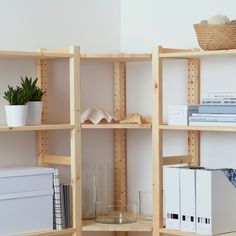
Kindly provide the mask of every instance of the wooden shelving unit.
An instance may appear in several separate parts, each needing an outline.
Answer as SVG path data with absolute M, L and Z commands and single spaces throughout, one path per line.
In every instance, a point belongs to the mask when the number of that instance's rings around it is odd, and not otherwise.
M 37 131 L 41 130 L 45 131 L 52 130 L 71 130 L 75 128 L 75 126 L 74 125 L 66 124 L 41 124 L 43 125 L 26 126 L 20 127 L 16 127 L 0 126 L 0 132 L 4 132 L 19 131 Z
M 106 62 L 113 63 L 113 87 L 114 93 L 113 97 L 114 105 L 114 115 L 122 120 L 126 115 L 126 63 L 133 62 L 151 62 L 152 56 L 151 54 L 134 54 L 119 53 L 115 54 L 81 54 L 81 61 Z M 112 123 L 110 124 L 81 124 L 81 129 L 114 129 L 114 144 L 115 148 L 114 153 L 114 181 L 115 185 L 114 188 L 114 194 L 115 200 L 122 200 L 124 203 L 127 199 L 127 182 L 126 137 L 126 131 L 129 129 L 152 129 L 152 123 L 140 124 L 128 124 Z M 127 232 L 132 231 L 141 231 L 152 232 L 152 222 L 138 222 L 130 224 L 124 224 L 120 225 L 114 224 L 105 224 L 97 223 L 93 221 L 83 221 L 82 231 L 113 231 L 118 236 L 122 236 L 127 235 Z
M 63 236 L 70 235 L 74 235 L 72 234 L 76 233 L 76 229 L 74 228 L 68 228 L 70 229 L 56 230 L 51 231 L 39 232 L 33 233 L 21 235 L 14 235 L 17 236 L 52 236 L 63 235 Z
M 158 127 L 162 130 L 179 130 L 194 131 L 198 130 L 199 131 L 207 131 L 230 132 L 234 132 L 236 131 L 236 127 L 220 126 L 173 126 L 165 125 L 161 125 Z
M 46 93 L 43 99 L 43 106 L 42 125 L 18 127 L 14 127 L 0 126 L 0 132 L 8 132 L 37 131 L 37 142 L 38 166 L 47 166 L 51 164 L 66 165 L 70 166 L 71 172 L 72 198 L 72 215 L 73 223 L 72 228 L 60 230 L 53 230 L 45 232 L 32 232 L 24 235 L 52 236 L 61 235 L 81 235 L 81 218 L 79 212 L 81 208 L 80 187 L 80 175 L 79 168 L 81 164 L 80 155 L 80 103 L 79 96 L 80 92 L 79 81 L 79 76 L 80 54 L 79 47 L 74 46 L 69 49 L 51 50 L 42 49 L 37 52 L 2 51 L 0 51 L 0 58 L 27 59 L 35 60 L 36 64 L 37 76 L 39 85 L 47 92 L 47 85 L 48 77 L 47 64 L 48 60 L 59 59 L 65 59 L 69 60 L 70 66 L 70 81 L 69 79 L 70 87 L 70 123 L 66 124 L 48 124 L 47 119 L 48 110 L 47 106 L 48 98 Z M 68 130 L 70 133 L 70 156 L 62 156 L 50 155 L 48 152 L 48 130 Z
M 146 123 L 148 124 L 81 124 L 82 129 L 150 129 L 151 127 L 151 123 Z
M 163 124 L 163 60 L 174 59 L 187 60 L 188 66 L 188 104 L 200 104 L 200 61 L 202 57 L 217 56 L 230 56 L 236 55 L 236 50 L 201 51 L 198 49 L 176 49 L 164 48 L 159 46 L 154 48 L 152 59 L 153 77 L 153 106 L 152 129 L 153 153 L 153 210 L 154 214 L 153 223 L 153 236 L 159 236 L 160 234 L 164 234 L 186 236 L 199 236 L 199 234 L 179 231 L 175 230 L 171 230 L 164 228 L 163 215 L 163 166 L 166 165 L 183 163 L 197 165 L 200 163 L 200 139 L 201 131 L 224 132 L 236 132 L 236 127 L 190 126 L 172 126 Z M 182 131 L 188 131 L 188 155 L 165 157 L 163 155 L 163 133 L 165 130 Z M 235 236 L 236 232 L 232 232 L 221 235 Z
M 152 55 L 150 54 L 133 54 L 121 53 L 117 53 L 115 54 L 81 54 L 81 60 L 84 61 L 102 61 L 121 62 L 129 62 L 146 61 L 151 61 Z
M 83 224 L 82 230 L 85 231 L 103 231 L 124 232 L 134 231 L 137 232 L 151 232 L 152 230 L 152 223 L 150 222 L 138 222 L 130 224 L 125 224 L 121 225 L 115 224 L 105 224 L 97 223 L 94 221 L 84 221 Z
M 236 50 L 223 50 L 206 52 L 195 49 L 173 49 L 158 47 L 155 48 L 152 54 L 127 54 L 123 53 L 113 54 L 80 54 L 79 47 L 71 47 L 70 49 L 48 50 L 44 49 L 37 52 L 22 52 L 0 51 L 0 58 L 31 59 L 37 61 L 37 75 L 43 88 L 46 89 L 48 77 L 47 68 L 47 61 L 54 59 L 68 59 L 70 63 L 70 124 L 47 124 L 47 96 L 44 97 L 43 104 L 43 124 L 38 126 L 29 126 L 13 128 L 4 126 L 0 126 L 0 132 L 29 131 L 36 131 L 38 139 L 38 166 L 46 166 L 53 164 L 66 165 L 71 167 L 71 176 L 73 207 L 72 217 L 74 226 L 70 229 L 31 233 L 27 235 L 43 235 L 47 236 L 62 235 L 71 235 L 75 236 L 82 235 L 82 231 L 114 231 L 119 236 L 127 235 L 125 232 L 134 231 L 152 232 L 152 236 L 158 236 L 161 234 L 165 234 L 187 236 L 197 236 L 197 234 L 165 229 L 163 223 L 163 165 L 185 163 L 194 164 L 198 164 L 200 160 L 199 150 L 200 150 L 200 131 L 225 132 L 236 132 L 236 127 L 218 127 L 196 126 L 169 126 L 163 124 L 163 101 L 162 72 L 163 60 L 170 59 L 183 59 L 188 61 L 188 104 L 199 104 L 200 91 L 199 87 L 200 79 L 200 58 L 210 56 L 227 56 L 236 55 Z M 82 222 L 81 215 L 81 180 L 80 175 L 81 169 L 81 129 L 114 129 L 114 138 L 115 150 L 114 154 L 115 162 L 115 199 L 126 200 L 127 196 L 126 136 L 127 129 L 152 129 L 153 157 L 153 222 L 137 222 L 132 224 L 120 225 L 116 225 L 100 224 L 93 221 Z M 152 84 L 153 102 L 152 124 L 100 124 L 96 125 L 92 124 L 80 124 L 80 61 L 112 62 L 114 70 L 113 80 L 114 82 L 114 112 L 117 117 L 124 118 L 126 114 L 126 97 L 125 93 L 126 69 L 126 63 L 147 61 L 152 63 L 152 70 L 153 80 Z M 188 155 L 163 157 L 163 132 L 166 130 L 188 131 Z M 47 130 L 69 130 L 71 133 L 71 152 L 70 156 L 62 156 L 50 155 L 48 152 L 48 137 Z M 224 234 L 230 236 L 235 236 L 235 233 Z

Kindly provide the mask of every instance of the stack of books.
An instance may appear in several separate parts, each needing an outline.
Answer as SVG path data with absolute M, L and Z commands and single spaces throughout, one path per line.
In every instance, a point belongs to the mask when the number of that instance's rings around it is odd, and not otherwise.
M 203 98 L 202 102 L 199 106 L 199 113 L 193 113 L 189 118 L 189 125 L 194 126 L 236 126 L 236 92 L 234 93 L 214 93 L 206 94 L 208 95 L 204 98 Z

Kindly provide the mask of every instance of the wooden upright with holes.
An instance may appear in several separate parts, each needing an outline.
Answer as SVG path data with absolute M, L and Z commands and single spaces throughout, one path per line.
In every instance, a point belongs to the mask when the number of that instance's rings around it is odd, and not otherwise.
M 194 59 L 188 59 L 188 104 L 199 104 L 200 102 L 200 59 L 196 58 Z M 198 131 L 188 131 L 188 148 L 189 160 L 189 164 L 198 165 L 200 164 L 200 132 Z
M 74 55 L 70 57 L 70 125 L 67 125 L 70 130 L 71 128 L 71 141 L 70 139 L 71 146 L 70 150 L 71 150 L 70 156 L 66 156 L 48 155 L 48 132 L 45 130 L 40 131 L 39 127 L 38 136 L 38 166 L 46 166 L 50 164 L 65 165 L 70 165 L 71 169 L 72 202 L 72 229 L 68 229 L 57 231 L 41 233 L 36 235 L 70 235 L 77 236 L 82 234 L 81 204 L 81 185 L 80 174 L 81 158 L 79 154 L 81 149 L 80 128 L 80 98 L 79 94 L 80 90 L 79 76 L 80 70 L 80 54 L 79 47 L 74 46 L 70 48 L 70 55 Z M 48 89 L 47 82 L 48 78 L 47 67 L 47 60 L 41 59 L 37 61 L 37 72 L 38 84 L 46 93 L 43 97 L 43 103 L 42 124 L 47 124 L 48 112 Z M 48 53 L 48 51 L 44 49 L 40 49 L 41 54 Z M 54 51 L 53 53 L 59 53 L 59 51 Z M 68 50 L 63 53 L 68 54 Z M 50 128 L 50 125 L 47 127 Z
M 48 103 L 48 98 L 47 87 L 48 89 L 47 82 L 48 77 L 47 68 L 47 60 L 38 60 L 37 63 L 37 70 L 38 86 L 39 86 L 44 90 L 42 91 L 46 91 L 42 99 L 43 104 L 42 111 L 42 124 L 47 124 L 48 114 L 48 108 L 47 101 Z M 48 132 L 46 131 L 38 131 L 37 137 L 38 139 L 38 165 L 41 166 L 45 166 L 48 165 L 44 163 L 44 158 L 47 154 L 48 156 Z
M 114 155 L 115 159 L 114 164 L 115 164 L 114 175 L 114 179 L 115 183 L 114 185 L 115 193 L 115 197 L 114 195 L 116 201 L 121 201 L 124 205 L 127 200 L 127 171 L 126 138 L 126 129 L 114 129 L 114 139 L 115 151 Z M 114 76 L 113 74 L 114 80 L 114 115 L 122 120 L 126 114 L 126 62 L 114 62 Z M 124 236 L 128 234 L 125 232 L 116 232 L 116 236 Z

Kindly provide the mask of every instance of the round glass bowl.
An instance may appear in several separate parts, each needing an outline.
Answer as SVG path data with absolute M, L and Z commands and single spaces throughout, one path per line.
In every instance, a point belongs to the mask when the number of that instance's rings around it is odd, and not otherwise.
M 133 202 L 130 202 L 124 203 L 120 201 L 116 202 L 117 201 L 111 202 L 96 202 L 96 206 L 95 207 L 96 211 L 95 216 L 96 222 L 107 224 L 124 224 L 133 223 L 137 221 L 137 203 Z

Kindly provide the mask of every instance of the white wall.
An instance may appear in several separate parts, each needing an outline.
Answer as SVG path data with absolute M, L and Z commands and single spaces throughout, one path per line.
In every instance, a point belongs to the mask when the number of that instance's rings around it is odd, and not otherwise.
M 235 1 L 231 0 L 224 1 L 218 0 L 203 0 L 195 1 L 181 0 L 177 1 L 169 0 L 121 0 L 121 45 L 122 51 L 137 52 L 150 52 L 153 46 L 159 44 L 168 47 L 178 47 L 183 48 L 194 47 L 198 47 L 195 37 L 192 25 L 203 19 L 207 19 L 216 14 L 225 14 L 232 19 L 236 18 L 234 9 L 235 5 Z
M 13 0 L 6 1 L 0 0 L 1 5 L 0 28 L 1 36 L 0 41 L 1 49 L 10 49 L 35 50 L 41 47 L 46 48 L 64 48 L 74 44 L 81 45 L 81 50 L 86 52 L 109 51 L 118 51 L 120 46 L 120 5 L 119 1 L 113 0 L 69 0 L 71 1 L 63 0 L 42 0 L 38 1 L 24 0 L 21 1 Z

